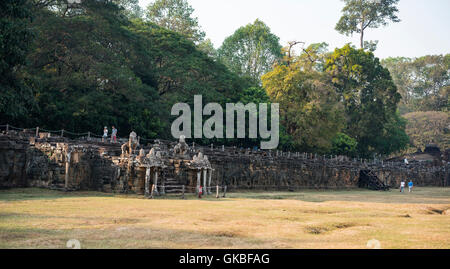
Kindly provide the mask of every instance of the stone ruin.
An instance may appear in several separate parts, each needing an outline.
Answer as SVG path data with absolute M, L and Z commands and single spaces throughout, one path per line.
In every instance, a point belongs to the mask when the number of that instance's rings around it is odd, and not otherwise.
M 135 193 L 150 197 L 167 193 L 198 192 L 201 185 L 204 189 L 206 194 L 210 194 L 213 187 L 226 185 L 229 190 L 257 189 L 262 190 L 336 189 L 363 187 L 378 189 L 398 186 L 401 180 L 413 180 L 416 186 L 450 186 L 449 159 L 430 160 L 412 159 L 407 166 L 401 159 L 392 161 L 353 159 L 343 156 L 320 156 L 316 154 L 293 152 L 255 150 L 211 145 L 207 147 L 200 146 L 190 147 L 183 136 L 177 142 L 157 140 L 141 146 L 135 132 L 131 132 L 128 142 L 121 144 L 96 142 L 88 139 L 72 140 L 59 136 L 37 135 L 30 133 L 9 131 L 0 133 L 0 187 L 39 187 L 62 190 L 93 190 L 106 192 Z

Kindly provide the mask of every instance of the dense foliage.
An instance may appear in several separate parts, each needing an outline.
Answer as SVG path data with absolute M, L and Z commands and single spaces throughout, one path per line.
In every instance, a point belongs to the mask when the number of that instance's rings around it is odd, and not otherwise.
M 280 149 L 287 150 L 371 157 L 376 154 L 387 155 L 404 150 L 409 144 L 419 147 L 432 142 L 448 147 L 448 127 L 449 55 L 425 56 L 417 59 L 389 58 L 381 61 L 372 54 L 375 43 L 360 50 L 350 45 L 329 52 L 327 43 L 312 44 L 296 53 L 293 46 L 305 43 L 293 41 L 285 48 L 281 48 L 278 38 L 265 23 L 259 20 L 238 29 L 217 50 L 201 30 L 190 6 L 186 0 L 158 0 L 151 4 L 144 13 L 140 8 L 137 0 L 88 0 L 78 1 L 52 0 L 8 0 L 0 2 L 0 57 L 0 124 L 7 123 L 22 127 L 36 126 L 53 130 L 62 129 L 78 133 L 92 131 L 100 133 L 104 126 L 116 125 L 122 138 L 134 129 L 141 137 L 171 139 L 170 126 L 174 118 L 170 114 L 171 107 L 177 102 L 193 103 L 195 94 L 203 95 L 203 104 L 211 102 L 219 103 L 225 108 L 225 103 L 280 103 Z M 349 5 L 339 31 L 350 33 L 386 24 L 388 20 L 396 21 L 396 1 L 381 0 L 381 4 L 390 8 L 390 12 L 380 11 L 378 6 L 356 6 L 367 1 L 345 1 Z M 240 147 L 260 146 L 260 139 L 204 139 L 194 141 L 208 145 L 212 142 Z M 442 111 L 437 114 L 422 113 L 402 115 L 413 111 Z M 362 23 L 362 29 L 355 26 L 355 22 Z
M 428 111 L 430 112 L 414 112 L 403 115 L 408 120 L 406 131 L 410 138 L 413 150 L 424 150 L 427 144 L 436 144 L 442 149 L 446 149 L 450 148 L 450 118 L 448 112 Z
M 254 81 L 259 82 L 262 75 L 271 69 L 274 63 L 281 58 L 281 46 L 279 43 L 279 38 L 271 32 L 269 27 L 263 22 L 257 19 L 253 24 L 249 24 L 236 30 L 234 34 L 226 38 L 222 45 L 218 51 L 219 58 L 233 71 L 244 76 L 251 77 Z
M 413 59 L 401 57 L 384 59 L 382 63 L 390 72 L 402 96 L 402 101 L 399 108 L 402 113 L 406 113 L 416 111 L 449 111 L 450 107 L 449 97 L 450 87 L 450 54 L 444 55 L 429 55 Z
M 31 29 L 36 35 L 33 44 L 20 43 L 30 50 L 27 56 L 27 65 L 23 60 L 17 62 L 23 66 L 20 75 L 24 77 L 25 82 L 24 89 L 33 89 L 33 94 L 29 96 L 22 95 L 18 100 L 29 100 L 35 107 L 25 104 L 18 108 L 9 108 L 2 104 L 2 109 L 16 111 L 25 110 L 21 117 L 2 113 L 2 121 L 21 126 L 37 125 L 47 129 L 63 129 L 74 132 L 82 132 L 95 130 L 100 133 L 104 126 L 117 125 L 120 135 L 124 136 L 133 129 L 144 137 L 150 138 L 159 137 L 170 138 L 170 107 L 177 102 L 193 102 L 193 94 L 203 94 L 206 101 L 213 100 L 219 102 L 233 101 L 240 90 L 251 85 L 232 73 L 223 65 L 215 61 L 203 52 L 197 49 L 194 43 L 181 35 L 140 19 L 129 19 L 122 8 L 110 1 L 97 1 L 91 0 L 68 6 L 63 2 L 53 2 L 33 7 L 34 21 L 21 29 Z
M 19 120 L 24 120 L 31 109 L 34 105 L 32 90 L 24 83 L 24 79 L 22 67 L 26 62 L 26 58 L 33 35 L 33 31 L 28 27 L 31 22 L 32 16 L 32 7 L 30 2 L 26 0 L 6 0 L 0 2 L 0 84 L 0 121 L 4 122 L 12 118 Z

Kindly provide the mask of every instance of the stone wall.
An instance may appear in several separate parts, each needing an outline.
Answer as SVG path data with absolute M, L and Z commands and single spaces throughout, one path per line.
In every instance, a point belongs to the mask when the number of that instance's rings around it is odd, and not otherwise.
M 406 165 L 401 162 L 370 162 L 342 157 L 319 156 L 308 154 L 239 150 L 232 148 L 191 147 L 186 159 L 178 157 L 170 151 L 175 143 L 165 142 L 161 145 L 166 166 L 161 172 L 160 184 L 179 184 L 194 187 L 196 182 L 196 173 L 188 169 L 188 163 L 194 153 L 200 150 L 208 156 L 213 169 L 212 185 L 226 186 L 230 189 L 248 189 L 291 190 L 307 188 L 318 189 L 337 189 L 357 187 L 361 171 L 370 169 L 384 182 L 394 187 L 398 186 L 401 180 L 413 180 L 416 186 L 450 186 L 449 163 L 438 165 L 434 162 L 416 162 Z M 7 134 L 0 134 L 0 187 L 42 187 L 55 189 L 86 190 L 143 193 L 145 184 L 145 170 L 138 166 L 135 158 L 122 158 L 120 144 L 113 144 L 88 141 L 76 141 L 58 137 L 48 138 L 36 138 L 11 132 Z M 152 145 L 143 147 L 147 153 Z
M 326 189 L 337 189 L 357 187 L 361 170 L 372 170 L 381 181 L 393 187 L 399 186 L 401 180 L 413 180 L 416 186 L 450 186 L 449 165 L 435 166 L 431 163 L 411 163 L 407 166 L 402 162 L 392 163 L 359 161 L 334 158 L 315 157 L 310 155 L 306 157 L 304 153 L 299 156 L 291 155 L 291 157 L 282 156 L 274 157 L 243 154 L 245 155 L 225 156 L 210 155 L 212 166 L 216 169 L 215 174 L 216 181 L 221 185 L 227 185 L 232 188 L 241 189 L 276 189 L 293 190 L 301 188 Z

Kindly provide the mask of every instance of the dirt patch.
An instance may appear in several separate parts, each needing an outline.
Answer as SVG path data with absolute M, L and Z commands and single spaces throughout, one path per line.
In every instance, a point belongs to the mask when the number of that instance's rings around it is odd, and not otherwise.
M 135 224 L 139 222 L 139 220 L 138 219 L 122 218 L 120 219 L 114 219 L 113 222 L 115 224 Z
M 448 214 L 448 210 L 450 209 L 449 207 L 441 208 L 437 208 L 429 207 L 427 210 L 427 214 L 435 214 L 444 215 Z
M 339 224 L 334 224 L 333 226 L 338 229 L 344 229 L 352 227 L 357 226 L 356 224 L 352 223 L 337 223 Z
M 211 235 L 222 237 L 232 238 L 239 237 L 240 237 L 240 234 L 236 232 L 230 231 L 219 231 L 221 232 L 216 232 Z
M 329 231 L 330 229 L 328 227 L 322 226 L 308 226 L 304 228 L 307 233 L 318 235 L 318 234 L 322 234 Z
M 313 234 L 317 234 L 315 235 L 322 234 L 327 232 L 331 232 L 331 231 L 344 229 L 357 226 L 361 226 L 354 223 L 351 223 L 346 222 L 342 223 L 338 223 L 323 225 L 317 225 L 309 226 L 305 227 L 305 231 L 308 233 Z
M 11 240 L 24 239 L 30 237 L 26 234 L 10 233 L 0 233 L 0 240 L 5 241 Z
M 309 214 L 334 214 L 339 212 L 334 211 L 330 211 L 322 210 L 324 211 L 309 209 L 311 210 L 303 210 L 299 211 L 302 213 Z

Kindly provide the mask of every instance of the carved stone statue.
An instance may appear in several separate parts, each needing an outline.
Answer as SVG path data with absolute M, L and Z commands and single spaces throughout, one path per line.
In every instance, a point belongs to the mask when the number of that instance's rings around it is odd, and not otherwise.
M 156 150 L 155 148 L 152 148 L 148 154 L 147 154 L 143 160 L 144 164 L 145 164 L 149 167 L 165 167 L 161 154 L 161 152 Z
M 129 136 L 129 139 L 127 143 L 125 143 L 121 146 L 122 154 L 123 155 L 127 154 L 128 155 L 132 155 L 132 154 L 136 149 L 138 145 L 137 134 L 133 131 L 132 131 Z
M 201 152 L 199 151 L 197 155 L 194 155 L 192 161 L 190 162 L 190 166 L 193 168 L 211 168 L 211 165 L 208 159 L 208 157 Z
M 175 154 L 184 155 L 188 152 L 189 147 L 185 141 L 185 136 L 183 135 L 181 135 L 179 139 L 179 143 L 174 147 L 174 152 Z

